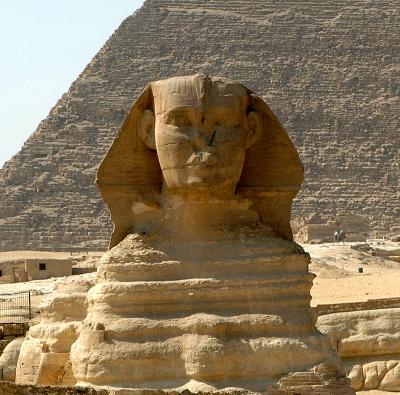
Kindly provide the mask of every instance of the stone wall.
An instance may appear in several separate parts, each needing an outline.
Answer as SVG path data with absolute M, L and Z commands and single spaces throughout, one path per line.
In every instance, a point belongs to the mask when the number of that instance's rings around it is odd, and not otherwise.
M 333 345 L 337 350 L 342 360 L 346 374 L 351 379 L 352 387 L 355 391 L 366 390 L 400 391 L 400 351 L 399 330 L 400 298 L 384 299 L 350 303 L 319 305 L 314 310 L 318 316 L 317 327 L 320 331 L 329 335 Z
M 14 383 L 6 382 L 0 382 L 0 394 L 5 395 L 118 395 L 118 393 L 111 393 L 105 390 L 100 390 L 96 391 L 92 389 L 82 388 L 51 387 L 47 386 L 25 385 L 18 385 Z M 193 395 L 193 393 L 187 390 L 178 392 L 174 391 L 148 390 L 144 390 L 142 391 L 120 391 L 120 395 Z M 293 391 L 283 389 L 281 390 L 278 389 L 274 391 L 270 391 L 270 395 L 294 395 Z M 197 392 L 196 395 L 226 395 L 226 392 L 216 391 L 211 393 L 205 392 Z M 320 392 L 317 394 L 322 394 L 331 395 L 335 394 L 340 395 L 344 392 L 332 392 L 330 388 L 327 392 Z M 228 395 L 246 395 L 241 391 L 236 391 L 232 388 Z M 309 387 L 303 392 L 298 392 L 298 389 L 295 393 L 299 395 L 310 395 Z M 315 377 L 312 383 L 315 387 Z
M 384 299 L 374 299 L 362 302 L 339 303 L 337 304 L 327 304 L 317 305 L 314 309 L 318 317 L 319 316 L 336 313 L 369 310 L 374 310 L 394 308 L 400 308 L 400 298 L 388 298 Z
M 104 390 L 97 391 L 93 389 L 85 388 L 77 388 L 55 387 L 44 386 L 22 385 L 18 385 L 14 383 L 8 382 L 0 382 L 0 394 L 9 395 L 108 395 L 108 392 Z
M 89 388 L 75 387 L 61 387 L 32 385 L 21 385 L 9 382 L 0 381 L 0 394 L 3 395 L 194 395 L 191 391 L 185 390 L 177 392 L 178 391 L 146 390 L 125 390 L 117 391 L 97 390 Z M 226 392 L 222 391 L 213 391 L 212 393 L 199 391 L 201 392 L 196 392 L 196 395 L 226 395 Z M 229 395 L 245 395 L 242 391 L 238 391 L 234 389 L 230 389 Z M 280 392 L 280 395 L 292 395 L 292 392 Z M 308 395 L 306 393 L 298 395 Z
M 400 313 L 400 308 L 381 308 L 374 310 L 361 310 L 345 312 L 340 312 L 318 316 L 317 327 L 320 331 L 329 335 L 333 345 L 337 350 L 342 360 L 345 372 L 351 380 L 353 389 L 357 391 L 364 390 L 400 391 L 400 344 L 399 333 L 400 327 L 398 318 Z
M 92 250 L 106 248 L 111 228 L 108 214 L 93 183 L 96 170 L 129 108 L 147 82 L 173 75 L 200 72 L 222 75 L 239 80 L 263 96 L 279 116 L 299 149 L 306 171 L 304 187 L 294 206 L 294 214 L 301 217 L 317 212 L 327 221 L 341 214 L 362 214 L 370 217 L 373 228 L 382 230 L 398 226 L 400 216 L 399 197 L 400 151 L 399 88 L 400 76 L 398 42 L 400 23 L 400 8 L 397 0 L 325 0 L 254 0 L 250 2 L 242 0 L 147 0 L 140 10 L 126 19 L 23 146 L 20 152 L 7 162 L 0 172 L 0 250 L 37 249 L 65 250 L 89 245 Z

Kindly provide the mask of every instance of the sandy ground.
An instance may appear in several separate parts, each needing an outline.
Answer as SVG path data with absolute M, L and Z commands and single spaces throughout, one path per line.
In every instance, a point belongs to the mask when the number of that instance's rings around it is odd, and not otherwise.
M 399 394 L 399 392 L 391 392 L 375 390 L 370 390 L 372 391 L 364 391 L 356 392 L 357 395 L 382 395 Z
M 385 298 L 400 297 L 400 263 L 374 256 L 369 253 L 362 252 L 352 249 L 350 245 L 338 245 L 327 243 L 318 245 L 303 245 L 304 249 L 311 254 L 312 262 L 309 269 L 317 276 L 314 281 L 314 285 L 311 291 L 312 297 L 312 305 L 331 303 L 365 301 L 369 299 L 378 299 Z M 362 274 L 358 272 L 359 268 L 364 269 Z M 392 244 L 388 244 L 387 248 L 393 248 Z M 378 246 L 383 249 L 386 246 Z

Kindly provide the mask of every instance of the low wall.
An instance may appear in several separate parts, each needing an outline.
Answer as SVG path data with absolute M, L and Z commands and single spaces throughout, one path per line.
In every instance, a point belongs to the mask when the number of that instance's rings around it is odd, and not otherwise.
M 73 387 L 58 387 L 34 385 L 21 385 L 10 382 L 0 381 L 0 395 L 222 395 L 226 395 L 226 391 L 198 392 L 195 394 L 188 390 L 179 391 L 171 390 L 155 390 L 150 389 L 138 390 L 123 390 L 123 389 L 110 392 L 106 390 L 95 390 L 91 388 Z M 241 390 L 230 389 L 229 394 L 232 395 L 244 395 L 245 393 Z M 290 395 L 294 392 L 289 391 L 287 394 Z M 281 394 L 286 395 L 287 392 Z
M 400 298 L 389 298 L 385 299 L 374 299 L 368 300 L 364 302 L 342 303 L 334 304 L 318 305 L 312 309 L 316 312 L 317 316 L 320 316 L 329 314 L 347 312 L 369 310 L 375 310 L 393 308 L 400 308 Z
M 0 382 L 0 394 L 3 395 L 108 395 L 110 392 L 103 390 L 99 391 L 89 388 L 80 388 L 76 387 L 72 388 L 62 387 L 38 386 L 28 385 L 18 385 L 14 383 L 8 382 Z

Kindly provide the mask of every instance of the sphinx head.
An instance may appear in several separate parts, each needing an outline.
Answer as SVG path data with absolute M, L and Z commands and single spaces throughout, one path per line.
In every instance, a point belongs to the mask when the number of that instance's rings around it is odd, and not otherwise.
M 142 202 L 146 205 L 156 205 L 162 189 L 167 193 L 199 199 L 203 196 L 209 197 L 228 198 L 235 194 L 251 201 L 253 210 L 257 212 L 262 222 L 267 224 L 280 236 L 291 239 L 290 217 L 292 201 L 299 190 L 303 179 L 303 168 L 297 152 L 285 130 L 263 99 L 238 82 L 223 78 L 196 75 L 183 77 L 176 77 L 151 83 L 146 87 L 133 105 L 97 172 L 97 183 L 111 213 L 114 229 L 110 243 L 110 248 L 117 244 L 134 229 L 137 218 L 132 207 Z
M 151 84 L 153 97 L 151 108 L 145 109 L 139 117 L 138 130 L 140 136 L 149 148 L 156 150 L 163 176 L 165 190 L 173 194 L 202 195 L 225 197 L 233 194 L 242 172 L 246 151 L 261 136 L 261 122 L 257 112 L 250 108 L 248 91 L 241 84 L 221 78 L 212 78 L 202 75 L 185 77 L 176 77 Z

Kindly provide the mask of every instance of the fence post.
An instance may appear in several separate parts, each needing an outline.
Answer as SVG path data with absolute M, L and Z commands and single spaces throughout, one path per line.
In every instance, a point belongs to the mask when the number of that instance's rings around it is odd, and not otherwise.
M 28 304 L 29 308 L 28 306 L 29 310 L 29 320 L 33 319 L 32 318 L 31 309 L 31 291 L 28 291 Z

